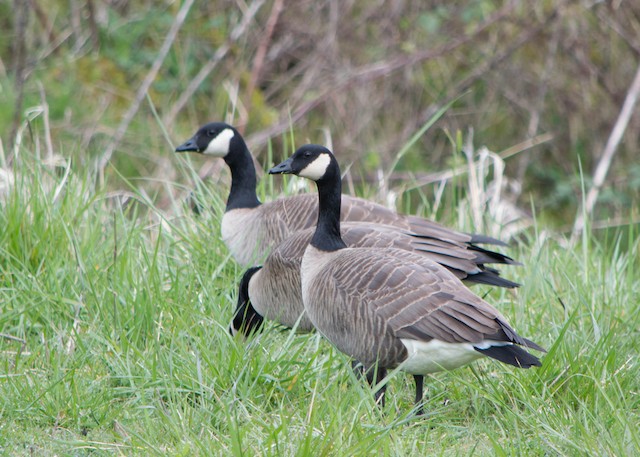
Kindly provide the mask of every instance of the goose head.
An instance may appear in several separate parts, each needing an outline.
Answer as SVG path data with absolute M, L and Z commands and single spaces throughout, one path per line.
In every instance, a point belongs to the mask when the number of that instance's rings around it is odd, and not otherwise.
M 234 141 L 242 141 L 240 134 L 231 126 L 222 122 L 213 122 L 203 126 L 188 140 L 176 148 L 176 152 L 196 152 L 222 158 L 226 157 L 233 148 Z
M 335 177 L 339 172 L 338 165 L 332 153 L 325 147 L 318 145 L 309 144 L 300 147 L 290 158 L 269 170 L 269 174 L 292 174 L 309 179 L 316 182 Z

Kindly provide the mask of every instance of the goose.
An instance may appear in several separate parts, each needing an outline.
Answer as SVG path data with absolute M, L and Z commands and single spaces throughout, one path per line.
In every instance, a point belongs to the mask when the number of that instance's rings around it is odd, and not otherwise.
M 315 181 L 318 189 L 319 212 L 315 231 L 304 253 L 301 264 L 301 289 L 305 311 L 314 327 L 340 351 L 361 363 L 370 382 L 380 381 L 390 369 L 398 369 L 413 374 L 416 385 L 415 401 L 418 413 L 422 412 L 424 376 L 438 371 L 455 369 L 484 356 L 521 368 L 541 366 L 540 360 L 524 348 L 546 352 L 541 346 L 517 334 L 500 312 L 468 289 L 453 273 L 427 257 L 408 251 L 391 248 L 349 248 L 341 237 L 340 226 L 341 184 L 340 169 L 334 156 L 327 148 L 317 145 L 304 145 L 285 161 L 269 170 L 269 174 L 293 174 Z M 384 404 L 385 387 L 376 391 L 376 399 Z
M 282 198 L 265 203 L 260 202 L 256 193 L 256 172 L 253 159 L 243 138 L 235 128 L 223 122 L 213 122 L 203 126 L 188 140 L 176 148 L 176 152 L 195 152 L 223 158 L 231 172 L 231 187 L 221 225 L 221 236 L 234 258 L 243 266 L 254 266 L 260 263 L 272 249 L 293 233 L 313 227 L 317 216 L 317 199 L 312 193 Z M 477 244 L 490 244 L 506 246 L 502 241 L 483 235 L 471 235 L 455 231 L 429 220 L 414 216 L 401 215 L 381 205 L 359 198 L 342 195 L 341 214 L 342 221 L 358 221 L 392 226 L 412 233 L 421 239 L 423 244 L 432 246 L 432 250 L 444 256 L 459 257 L 463 251 L 472 255 L 477 266 L 482 269 L 485 264 L 493 263 L 506 264 L 519 264 L 508 256 L 479 247 Z

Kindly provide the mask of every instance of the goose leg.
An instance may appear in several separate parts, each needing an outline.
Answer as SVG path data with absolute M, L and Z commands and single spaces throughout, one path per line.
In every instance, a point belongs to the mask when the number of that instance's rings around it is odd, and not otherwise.
M 386 369 L 378 367 L 371 367 L 367 369 L 359 362 L 352 359 L 351 364 L 352 370 L 357 379 L 365 379 L 371 387 L 372 387 L 386 376 Z M 374 392 L 374 397 L 377 404 L 384 408 L 385 401 L 384 398 L 386 390 L 386 385 Z
M 416 415 L 421 416 L 424 414 L 423 405 L 423 397 L 424 375 L 414 375 L 415 385 L 416 387 L 415 404 L 417 408 Z
M 366 372 L 366 377 L 368 382 L 372 387 L 386 376 L 387 370 L 384 368 L 378 366 L 369 368 Z M 385 395 L 387 386 L 385 385 L 373 393 L 377 404 L 384 408 L 385 402 Z
M 361 380 L 365 378 L 365 373 L 364 366 L 357 361 L 352 359 L 351 364 L 352 370 L 357 379 Z

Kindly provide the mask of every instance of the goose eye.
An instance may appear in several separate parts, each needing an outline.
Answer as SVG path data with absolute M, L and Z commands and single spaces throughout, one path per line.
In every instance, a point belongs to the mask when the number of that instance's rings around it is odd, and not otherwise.
M 212 137 L 216 135 L 216 131 L 214 130 L 210 130 L 207 132 L 208 136 Z
M 304 157 L 308 158 L 311 157 L 312 153 L 311 155 L 311 152 L 307 151 L 306 153 L 305 151 Z

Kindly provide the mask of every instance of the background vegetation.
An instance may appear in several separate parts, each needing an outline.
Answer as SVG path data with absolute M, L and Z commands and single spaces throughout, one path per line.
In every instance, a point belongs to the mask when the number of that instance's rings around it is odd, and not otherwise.
M 4 33 L 0 41 L 0 104 L 0 127 L 6 156 L 13 157 L 16 131 L 28 111 L 48 106 L 51 152 L 102 173 L 174 179 L 170 142 L 180 142 L 206 121 L 225 119 L 241 128 L 261 163 L 269 138 L 273 141 L 276 160 L 285 154 L 286 132 L 293 130 L 300 141 L 325 142 L 327 135 L 344 163 L 352 163 L 355 182 L 376 183 L 378 169 L 389 175 L 389 186 L 403 189 L 411 179 L 430 194 L 440 181 L 437 173 L 459 164 L 461 159 L 447 136 L 473 129 L 473 144 L 506 155 L 506 174 L 511 185 L 504 190 L 518 206 L 564 229 L 569 228 L 578 209 L 582 170 L 587 185 L 613 127 L 634 76 L 640 52 L 640 7 L 634 2 L 545 1 L 541 2 L 475 0 L 470 2 L 404 1 L 239 1 L 191 2 L 180 2 L 30 0 L 1 3 Z M 628 125 L 598 202 L 597 220 L 627 222 L 630 203 L 637 200 L 640 181 L 637 148 L 640 137 L 640 118 L 635 114 Z M 400 148 L 439 108 L 455 98 L 454 104 L 429 134 L 422 136 L 394 169 L 389 170 Z M 43 130 L 40 119 L 31 125 L 31 132 Z
M 640 50 L 640 6 L 635 2 L 539 1 L 298 1 L 273 0 L 196 2 L 8 0 L 0 2 L 0 199 L 0 451 L 10 454 L 234 455 L 516 455 L 635 455 L 640 452 L 638 229 L 640 166 L 637 161 L 640 120 L 635 107 L 623 126 L 619 118 L 635 88 Z M 503 273 L 524 285 L 515 293 L 477 288 L 509 317 L 519 332 L 551 349 L 541 370 L 512 370 L 491 362 L 431 377 L 426 420 L 411 416 L 411 385 L 403 374 L 392 378 L 390 403 L 384 413 L 374 408 L 370 394 L 344 368 L 348 361 L 316 336 L 297 336 L 274 329 L 243 345 L 226 333 L 240 271 L 217 236 L 229 178 L 221 160 L 175 156 L 173 146 L 189 137 L 199 125 L 225 119 L 242 129 L 261 168 L 280 160 L 303 142 L 329 143 L 348 172 L 344 189 L 470 231 L 484 232 L 514 240 L 510 253 L 526 265 Z M 593 212 L 579 209 L 599 164 L 609 164 Z M 199 217 L 190 212 L 186 200 L 192 190 L 212 209 Z M 275 197 L 283 180 L 264 178 L 259 189 L 263 200 Z M 587 229 L 568 238 L 577 214 L 586 214 Z M 604 154 L 616 125 L 622 134 L 612 156 Z

